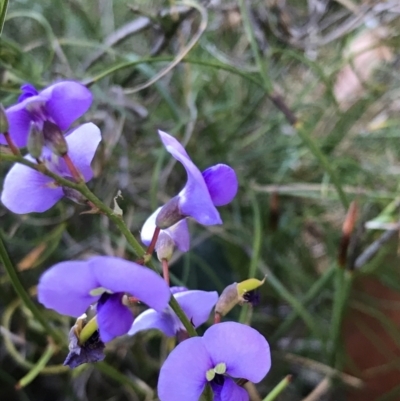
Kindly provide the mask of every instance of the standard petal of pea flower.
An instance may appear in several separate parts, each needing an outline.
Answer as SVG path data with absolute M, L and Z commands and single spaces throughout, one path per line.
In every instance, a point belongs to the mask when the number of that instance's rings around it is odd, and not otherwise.
M 43 127 L 43 122 L 48 121 L 57 125 L 61 131 L 67 130 L 73 122 L 83 115 L 90 108 L 92 101 L 92 93 L 83 85 L 74 81 L 63 81 L 52 85 L 39 92 L 30 84 L 26 84 L 21 87 L 22 94 L 20 96 L 17 104 L 6 109 L 6 113 L 9 125 L 9 134 L 17 147 L 26 147 L 28 136 L 32 122 L 36 123 L 41 130 Z M 3 135 L 0 134 L 0 144 L 7 144 Z
M 167 151 L 177 160 L 182 163 L 187 173 L 187 181 L 184 187 L 175 198 L 162 207 L 156 219 L 156 225 L 162 229 L 166 229 L 186 217 L 191 217 L 201 224 L 208 225 L 223 224 L 216 206 L 221 206 L 230 202 L 236 194 L 238 187 L 238 183 L 236 175 L 233 169 L 228 166 L 223 164 L 219 164 L 209 168 L 202 173 L 195 165 L 190 158 L 183 146 L 172 136 L 160 130 L 159 132 L 160 137 Z

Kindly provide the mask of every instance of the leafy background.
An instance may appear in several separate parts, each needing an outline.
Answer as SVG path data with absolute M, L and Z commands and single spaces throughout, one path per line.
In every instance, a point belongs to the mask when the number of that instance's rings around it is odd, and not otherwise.
M 120 205 L 129 228 L 138 235 L 146 216 L 180 189 L 185 181 L 185 171 L 164 152 L 156 132 L 159 128 L 177 136 L 200 169 L 223 161 L 236 169 L 241 187 L 233 204 L 220 209 L 223 227 L 202 227 L 191 223 L 192 250 L 184 255 L 176 253 L 171 271 L 174 283 L 193 288 L 221 291 L 226 285 L 253 275 L 268 278 L 261 290 L 261 304 L 253 310 L 237 307 L 227 318 L 250 323 L 268 338 L 273 352 L 273 369 L 251 394 L 252 400 L 260 400 L 286 375 L 293 374 L 292 384 L 278 398 L 282 400 L 400 400 L 400 331 L 400 290 L 397 225 L 398 217 L 399 133 L 399 7 L 397 1 L 310 0 L 306 1 L 201 1 L 192 9 L 170 1 L 147 1 L 15 0 L 10 2 L 0 42 L 0 95 L 5 107 L 16 101 L 21 83 L 30 82 L 41 88 L 60 79 L 76 79 L 90 85 L 95 102 L 80 122 L 93 121 L 101 128 L 103 140 L 93 165 L 95 176 L 89 187 L 108 205 L 121 190 Z M 37 378 L 18 391 L 14 386 L 46 352 L 46 333 L 17 299 L 8 277 L 1 268 L 0 285 L 1 341 L 0 346 L 0 399 L 5 400 L 153 400 L 160 364 L 173 344 L 154 331 L 108 344 L 106 363 L 85 366 L 72 372 L 60 367 L 67 349 L 60 349 Z M 81 214 L 85 209 L 65 200 L 43 215 L 15 216 L 0 205 L 0 231 L 26 289 L 34 296 L 39 275 L 56 261 L 81 258 L 94 254 L 113 254 L 134 260 L 135 255 L 106 216 Z M 343 246 L 342 227 L 351 201 L 356 201 L 358 214 L 344 265 L 339 268 L 338 255 Z M 72 320 L 42 309 L 42 314 L 67 335 Z M 184 60 L 149 86 L 136 92 L 137 87 L 153 78 L 179 56 Z M 378 248 L 365 260 L 360 258 L 375 240 Z M 0 185 L 10 166 L 0 162 Z M 185 54 L 190 39 L 201 35 L 195 47 Z M 376 229 L 367 229 L 365 223 L 372 221 Z

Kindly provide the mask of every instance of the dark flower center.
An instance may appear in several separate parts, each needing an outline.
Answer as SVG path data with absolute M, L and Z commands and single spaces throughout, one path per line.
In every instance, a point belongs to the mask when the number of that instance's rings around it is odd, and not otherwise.
M 225 380 L 225 376 L 222 374 L 215 374 L 215 376 L 211 382 L 212 384 L 220 386 L 223 386 Z
M 259 290 L 257 289 L 244 293 L 243 297 L 245 300 L 247 302 L 252 304 L 252 306 L 256 306 L 259 305 L 260 301 L 260 297 Z

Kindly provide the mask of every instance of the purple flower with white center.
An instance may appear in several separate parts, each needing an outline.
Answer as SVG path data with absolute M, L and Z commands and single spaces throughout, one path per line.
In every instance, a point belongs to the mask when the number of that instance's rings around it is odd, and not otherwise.
M 134 318 L 129 308 L 123 304 L 122 299 L 126 292 L 158 311 L 164 310 L 167 306 L 171 294 L 168 287 L 163 279 L 153 271 L 138 264 L 115 257 L 100 256 L 84 261 L 70 261 L 58 263 L 45 272 L 41 277 L 38 286 L 38 299 L 45 307 L 55 310 L 59 313 L 75 317 L 81 316 L 90 305 L 97 302 L 97 322 L 101 340 L 107 342 L 118 336 L 126 334 L 132 326 Z
M 84 114 L 89 108 L 92 102 L 92 94 L 85 86 L 77 82 L 71 81 L 64 81 L 52 85 L 39 92 L 31 84 L 26 84 L 21 87 L 22 93 L 19 98 L 17 104 L 6 109 L 6 113 L 9 124 L 9 133 L 16 146 L 24 148 L 27 144 L 27 140 L 30 128 L 32 122 L 36 123 L 40 130 L 43 128 L 43 122 L 48 121 L 54 123 L 63 131 L 68 129 L 73 122 Z M 0 144 L 7 144 L 4 136 L 0 134 Z
M 232 201 L 237 192 L 238 184 L 236 174 L 233 169 L 224 164 L 218 164 L 207 169 L 202 173 L 194 164 L 181 144 L 172 136 L 160 130 L 159 132 L 160 137 L 166 149 L 176 160 L 180 161 L 186 170 L 188 179 L 185 186 L 176 197 L 171 199 L 161 210 L 158 215 L 156 221 L 157 226 L 163 229 L 167 228 L 186 217 L 191 217 L 201 224 L 208 225 L 223 224 L 216 207 L 225 205 Z
M 188 227 L 186 219 L 183 219 L 169 228 L 160 231 L 155 247 L 155 249 L 160 260 L 164 259 L 169 260 L 172 256 L 173 250 L 175 246 L 182 252 L 188 252 L 190 245 L 190 240 Z M 141 240 L 145 245 L 149 246 L 156 228 L 156 219 L 162 207 L 160 207 L 147 219 L 142 228 L 141 233 Z
M 189 320 L 195 328 L 206 322 L 209 317 L 211 311 L 218 299 L 218 293 L 215 291 L 188 290 L 181 287 L 172 287 L 171 291 Z M 132 326 L 128 334 L 133 335 L 142 330 L 157 329 L 161 331 L 167 336 L 172 337 L 176 335 L 180 331 L 185 331 L 183 324 L 169 306 L 161 312 L 151 309 L 147 310 L 135 318 Z
M 262 380 L 271 368 L 271 357 L 268 342 L 259 332 L 248 326 L 234 322 L 226 322 L 211 326 L 205 333 L 203 337 L 192 337 L 179 344 L 170 354 L 161 369 L 158 384 L 158 395 L 161 401 L 174 401 L 178 400 L 193 401 L 198 401 L 207 383 L 212 387 L 214 394 L 214 401 L 248 401 L 249 397 L 245 389 L 236 384 L 233 378 L 243 378 L 256 383 Z
M 1 194 L 1 202 L 11 211 L 18 214 L 22 214 L 34 212 L 43 212 L 49 209 L 65 195 L 65 190 L 52 179 L 29 167 L 21 164 L 16 163 L 10 170 L 5 178 L 3 190 Z M 72 161 L 82 174 L 86 183 L 94 176 L 91 167 L 91 163 L 101 138 L 101 134 L 99 128 L 92 123 L 87 123 L 79 127 L 67 136 L 66 139 L 69 149 L 69 155 Z M 72 179 L 71 174 L 63 159 L 53 154 L 47 149 L 45 149 L 42 156 L 42 160 L 49 170 L 65 178 Z M 36 162 L 33 158 L 28 155 L 25 159 Z

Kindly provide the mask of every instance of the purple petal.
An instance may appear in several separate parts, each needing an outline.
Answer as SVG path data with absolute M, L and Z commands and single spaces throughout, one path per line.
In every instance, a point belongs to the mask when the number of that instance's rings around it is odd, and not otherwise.
M 24 165 L 16 163 L 9 171 L 4 181 L 4 185 L 1 197 L 2 203 L 11 211 L 18 214 L 22 214 L 34 212 L 43 212 L 49 209 L 63 197 L 62 188 L 55 185 L 52 179 Z
M 249 401 L 249 396 L 246 390 L 235 383 L 231 378 L 225 377 L 224 380 L 224 384 L 221 386 L 216 385 L 212 385 L 214 392 L 214 401 Z
M 222 224 L 221 218 L 212 201 L 203 177 L 200 171 L 191 160 L 183 147 L 177 140 L 168 134 L 159 130 L 160 137 L 166 149 L 174 158 L 182 163 L 187 173 L 188 179 L 186 185 L 179 194 L 180 201 L 179 202 L 181 213 L 185 215 L 193 218 L 201 224 L 208 225 Z
M 185 252 L 189 251 L 190 247 L 190 238 L 187 220 L 183 219 L 174 225 L 165 230 L 171 237 L 174 242 L 176 246 L 181 252 Z
M 185 287 L 181 286 L 172 286 L 174 287 L 170 287 L 171 294 L 173 294 L 173 295 L 178 293 L 187 291 L 189 290 Z
M 188 318 L 196 328 L 208 320 L 211 311 L 218 299 L 218 293 L 215 291 L 210 292 L 206 291 L 196 290 L 192 290 L 190 291 L 180 292 L 174 295 L 178 302 Z
M 160 371 L 158 386 L 158 396 L 161 401 L 198 401 L 203 391 L 206 384 L 206 371 L 214 367 L 204 346 L 202 338 L 194 337 L 181 342 L 170 354 L 166 360 Z
M 94 297 L 90 295 L 91 291 L 99 286 L 93 274 L 89 265 L 86 261 L 68 261 L 56 264 L 46 271 L 41 277 L 38 286 L 38 299 L 45 307 L 56 310 L 58 313 L 76 317 L 78 317 L 83 314 L 91 303 L 96 302 L 99 297 Z
M 190 237 L 187 222 L 185 218 L 174 225 L 165 230 L 161 230 L 167 233 L 171 237 L 175 244 L 178 249 L 183 252 L 187 252 L 190 248 Z M 162 207 L 159 207 L 153 214 L 148 217 L 143 226 L 141 232 L 141 239 L 144 244 L 148 246 L 150 243 L 156 228 L 156 219 Z
M 171 337 L 175 336 L 174 323 L 173 318 L 170 313 L 164 312 L 158 312 L 153 309 L 149 309 L 142 313 L 137 317 L 135 319 L 131 328 L 128 333 L 129 335 L 133 335 L 142 330 L 157 329 L 163 332 L 167 336 Z
M 103 342 L 108 342 L 117 337 L 126 334 L 129 330 L 132 324 L 134 318 L 131 312 L 122 302 L 123 293 L 109 294 L 105 293 L 101 297 L 97 305 L 97 320 L 99 328 L 100 337 Z
M 73 122 L 84 114 L 89 108 L 92 102 L 92 94 L 87 88 L 78 82 L 70 81 L 63 81 L 55 84 L 43 90 L 39 96 L 47 99 L 46 106 L 47 115 L 52 119 L 54 123 L 58 125 L 61 130 L 66 130 Z
M 10 107 L 6 110 L 6 114 L 8 119 L 9 127 L 9 133 L 13 141 L 17 147 L 25 147 L 27 144 L 27 139 L 30 128 L 31 118 L 29 113 L 27 112 L 23 103 Z M 7 143 L 3 135 L 0 134 L 0 144 L 6 145 Z
M 69 149 L 68 154 L 78 169 L 80 170 L 84 177 L 86 182 L 90 180 L 93 176 L 93 172 L 91 168 L 91 162 L 95 154 L 97 148 L 101 140 L 101 134 L 99 128 L 92 123 L 88 123 L 82 125 L 76 129 L 66 137 Z
M 225 363 L 227 367 L 226 373 L 236 378 L 243 378 L 256 383 L 263 379 L 268 372 L 271 366 L 271 358 L 269 345 L 264 337 L 256 330 L 248 326 L 234 322 L 225 322 L 211 326 L 205 333 L 203 337 L 204 343 L 215 366 L 219 363 Z
M 208 168 L 202 174 L 205 181 L 212 200 L 215 206 L 222 206 L 227 204 L 231 202 L 235 196 L 237 192 L 238 188 L 238 182 L 236 174 L 234 170 L 230 167 L 224 164 L 218 164 Z
M 127 261 L 122 258 L 102 256 L 89 259 L 89 263 L 93 270 L 93 272 L 101 286 L 114 292 L 126 292 L 134 296 L 151 307 L 160 311 L 166 308 L 171 294 L 168 287 L 163 279 L 153 271 L 136 263 Z
M 29 97 L 35 96 L 38 95 L 38 91 L 36 89 L 32 84 L 26 83 L 21 86 L 21 92 L 22 92 L 18 99 L 19 104 Z

